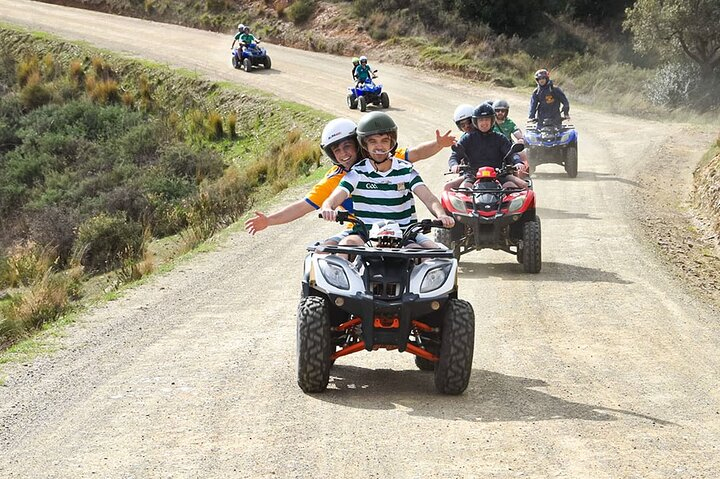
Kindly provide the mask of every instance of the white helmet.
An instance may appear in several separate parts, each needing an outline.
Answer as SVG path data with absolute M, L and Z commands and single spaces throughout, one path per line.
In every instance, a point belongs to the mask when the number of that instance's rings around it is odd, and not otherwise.
M 360 56 L 359 59 L 360 62 L 367 62 L 367 57 L 365 56 Z
M 240 23 L 238 26 L 238 31 L 242 31 L 241 32 L 244 30 L 245 26 L 244 24 Z
M 338 118 L 330 121 L 324 128 L 321 137 L 321 147 L 335 165 L 342 166 L 337 160 L 332 151 L 332 146 L 343 140 L 350 139 L 357 142 L 356 130 L 357 126 L 352 120 L 345 118 Z
M 399 247 L 403 237 L 403 233 L 400 227 L 396 222 L 390 221 L 381 221 L 373 224 L 369 234 L 369 239 L 376 242 L 377 246 L 395 247 Z
M 455 110 L 453 115 L 453 119 L 456 124 L 462 120 L 471 118 L 473 114 L 475 108 L 471 105 L 467 104 L 460 104 Z

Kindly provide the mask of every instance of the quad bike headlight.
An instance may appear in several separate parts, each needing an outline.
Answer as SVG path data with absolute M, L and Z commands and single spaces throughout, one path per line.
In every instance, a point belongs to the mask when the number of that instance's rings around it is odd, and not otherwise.
M 466 206 L 464 201 L 456 196 L 450 194 L 449 199 L 450 197 L 450 202 L 453 208 L 457 211 L 462 212 L 464 213 L 466 210 Z
M 433 291 L 441 287 L 445 282 L 451 269 L 451 265 L 445 265 L 428 270 L 421 283 L 420 292 L 425 293 Z
M 573 134 L 569 131 L 567 132 L 565 132 L 560 135 L 560 142 L 563 143 L 569 142 L 572 135 Z
M 524 204 L 525 198 L 524 196 L 518 196 L 513 199 L 510 203 L 509 207 L 508 208 L 508 213 L 511 214 L 520 210 L 523 204 Z
M 326 281 L 334 287 L 345 290 L 349 290 L 350 287 L 348 278 L 342 267 L 334 264 L 324 259 L 319 259 L 318 263 L 321 272 Z

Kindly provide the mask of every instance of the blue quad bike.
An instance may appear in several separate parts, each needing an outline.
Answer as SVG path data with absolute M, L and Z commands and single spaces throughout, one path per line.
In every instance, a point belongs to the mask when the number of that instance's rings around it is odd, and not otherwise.
M 260 47 L 255 43 L 251 43 L 245 49 L 239 48 L 232 49 L 232 66 L 236 69 L 242 68 L 245 72 L 250 72 L 253 67 L 258 67 L 261 65 L 266 69 L 271 69 L 271 60 L 267 53 L 265 48 Z
M 575 178 L 578 173 L 578 150 L 577 143 L 578 135 L 573 125 L 565 123 L 557 124 L 550 119 L 545 119 L 540 125 L 532 124 L 527 125 L 525 134 L 530 172 L 532 173 L 539 164 L 552 163 L 562 165 L 570 178 Z
M 352 87 L 348 87 L 347 104 L 350 109 L 355 109 L 359 108 L 361 112 L 365 112 L 369 104 L 379 105 L 383 108 L 389 108 L 390 102 L 388 94 L 382 91 L 382 84 L 375 84 L 371 79 L 365 83 Z

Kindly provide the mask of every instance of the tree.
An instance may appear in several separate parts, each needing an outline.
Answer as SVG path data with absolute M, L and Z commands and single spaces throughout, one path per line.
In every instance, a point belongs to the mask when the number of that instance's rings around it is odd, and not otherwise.
M 626 18 L 623 27 L 633 33 L 635 50 L 642 53 L 655 49 L 668 59 L 681 52 L 699 65 L 703 78 L 712 79 L 714 71 L 720 66 L 720 0 L 637 0 L 635 7 L 626 9 Z

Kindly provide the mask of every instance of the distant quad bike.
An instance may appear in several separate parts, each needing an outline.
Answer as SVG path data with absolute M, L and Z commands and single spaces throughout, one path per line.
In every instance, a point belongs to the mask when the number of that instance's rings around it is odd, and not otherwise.
M 525 138 L 528 148 L 528 159 L 531 174 L 537 166 L 544 163 L 555 163 L 563 166 L 569 178 L 576 178 L 578 171 L 578 150 L 577 143 L 578 135 L 573 125 L 567 124 L 556 125 L 551 119 L 545 119 L 541 125 L 527 124 Z
M 456 224 L 452 229 L 436 230 L 435 239 L 452 250 L 455 258 L 474 250 L 487 249 L 502 250 L 514 255 L 526 273 L 538 273 L 541 269 L 541 233 L 540 218 L 536 215 L 535 194 L 531 187 L 526 190 L 519 188 L 503 188 L 497 176 L 515 171 L 508 165 L 502 171 L 488 166 L 478 169 L 475 182 L 471 188 L 456 188 L 442 193 L 441 202 L 447 213 L 455 218 Z M 508 155 L 524 150 L 523 144 L 514 144 Z M 458 145 L 453 147 L 460 158 L 464 158 L 464 150 Z
M 387 92 L 382 92 L 382 84 L 375 84 L 371 79 L 367 82 L 353 87 L 348 87 L 347 104 L 350 109 L 355 109 L 359 108 L 361 112 L 365 112 L 369 104 L 380 106 L 385 109 L 389 108 L 390 102 Z
M 251 43 L 244 49 L 240 48 L 240 47 L 232 49 L 232 64 L 235 69 L 242 69 L 247 72 L 251 71 L 253 67 L 258 67 L 261 65 L 266 69 L 271 69 L 271 60 L 267 53 L 265 48 L 260 47 L 255 43 Z
M 371 239 L 365 246 L 311 246 L 305 260 L 301 299 L 297 314 L 297 334 L 298 384 L 305 393 L 323 392 L 328 385 L 330 370 L 336 359 L 352 353 L 382 349 L 412 353 L 419 370 L 434 371 L 435 388 L 441 393 L 459 395 L 468 387 L 472 366 L 475 316 L 471 304 L 458 298 L 457 263 L 448 249 L 404 248 L 419 231 L 427 232 L 442 225 L 439 221 L 424 220 L 410 226 L 403 233 L 395 222 L 385 223 L 368 234 Z M 338 213 L 338 222 L 349 221 L 367 231 L 361 221 L 346 212 Z M 347 260 L 336 253 L 348 254 L 352 261 Z

